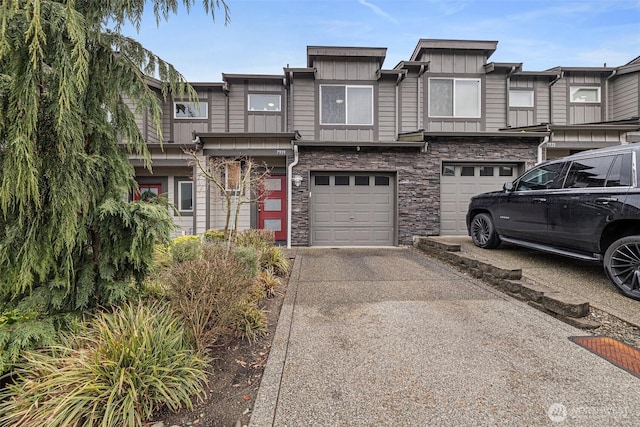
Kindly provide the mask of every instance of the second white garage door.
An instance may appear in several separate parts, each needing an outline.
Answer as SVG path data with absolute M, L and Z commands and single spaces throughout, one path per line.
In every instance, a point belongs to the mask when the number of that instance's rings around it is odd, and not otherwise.
M 518 176 L 518 165 L 514 163 L 497 164 L 493 163 L 443 163 L 442 167 L 441 182 L 441 235 L 467 235 L 466 214 L 470 198 L 475 195 L 485 192 L 501 190 L 505 182 L 511 181 Z
M 395 175 L 382 173 L 317 172 L 311 175 L 311 245 L 318 246 L 389 246 L 395 244 Z

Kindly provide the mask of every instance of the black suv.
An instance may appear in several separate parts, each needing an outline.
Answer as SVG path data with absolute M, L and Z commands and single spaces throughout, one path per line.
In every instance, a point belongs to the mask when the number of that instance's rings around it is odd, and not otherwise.
M 543 163 L 529 170 L 514 181 L 505 184 L 503 190 L 477 195 L 471 199 L 466 219 L 468 231 L 475 245 L 489 249 L 498 247 L 502 241 L 574 258 L 602 262 L 607 275 L 619 290 L 628 297 L 640 300 L 640 144 L 630 144 L 614 147 L 587 151 Z

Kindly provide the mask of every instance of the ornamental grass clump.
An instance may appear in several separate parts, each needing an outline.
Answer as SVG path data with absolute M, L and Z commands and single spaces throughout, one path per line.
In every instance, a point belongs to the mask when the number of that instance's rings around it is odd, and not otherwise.
M 282 280 L 276 275 L 272 269 L 266 269 L 261 272 L 258 276 L 257 281 L 258 284 L 263 290 L 265 297 L 270 298 L 274 297 L 276 294 L 278 289 L 282 284 Z
M 251 342 L 252 342 L 259 338 L 266 336 L 268 332 L 267 325 L 267 320 L 264 311 L 259 308 L 256 302 L 248 299 L 237 302 L 235 306 L 234 316 L 232 320 L 232 325 L 236 335 Z
M 183 407 L 192 408 L 194 398 L 203 399 L 206 395 L 206 361 L 202 354 L 192 350 L 192 344 L 177 318 L 166 305 L 127 304 L 113 312 L 101 314 L 80 329 L 73 338 L 68 337 L 63 345 L 54 346 L 40 352 L 25 352 L 24 359 L 13 372 L 15 381 L 0 391 L 0 425 L 61 427 L 66 426 L 139 426 L 151 418 L 153 412 L 165 406 L 174 412 Z
M 291 270 L 291 263 L 289 259 L 281 248 L 276 246 L 272 246 L 264 250 L 260 255 L 260 263 L 262 268 L 266 270 L 271 270 L 278 275 L 283 276 L 287 276 Z

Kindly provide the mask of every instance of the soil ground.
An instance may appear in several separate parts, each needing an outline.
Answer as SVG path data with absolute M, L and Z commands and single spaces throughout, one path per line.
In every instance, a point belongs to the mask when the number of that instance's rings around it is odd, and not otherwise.
M 177 413 L 165 412 L 155 415 L 154 421 L 145 425 L 149 427 L 197 426 L 208 427 L 226 427 L 247 426 L 250 418 L 267 360 L 286 290 L 286 283 L 279 288 L 276 296 L 262 302 L 262 307 L 267 317 L 268 331 L 266 336 L 251 342 L 231 336 L 212 349 L 213 361 L 210 370 L 207 400 L 196 403 L 193 410 L 183 410 Z

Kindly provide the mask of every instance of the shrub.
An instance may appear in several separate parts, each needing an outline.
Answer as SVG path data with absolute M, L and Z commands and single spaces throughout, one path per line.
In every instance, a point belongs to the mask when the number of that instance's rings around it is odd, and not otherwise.
M 237 234 L 234 241 L 236 246 L 251 247 L 260 252 L 269 247 L 273 246 L 275 241 L 274 232 L 270 230 L 258 229 L 247 229 Z
M 171 247 L 167 244 L 157 244 L 154 246 L 153 257 L 153 270 L 158 270 L 170 266 L 172 262 L 172 254 Z
M 271 269 L 277 274 L 284 276 L 288 275 L 291 270 L 291 262 L 280 247 L 272 246 L 261 252 L 260 263 L 263 269 Z
M 192 396 L 204 397 L 207 377 L 205 372 L 206 360 L 192 349 L 179 322 L 166 305 L 140 305 L 126 304 L 112 313 L 103 313 L 94 318 L 89 327 L 86 323 L 74 338 L 68 337 L 64 345 L 49 347 L 47 351 L 26 353 L 24 362 L 19 364 L 14 372 L 16 381 L 0 391 L 0 425 L 30 426 L 39 425 L 51 427 L 76 425 L 91 426 L 138 426 L 151 417 L 153 412 L 165 405 L 174 412 L 184 406 L 192 408 Z
M 235 314 L 235 306 L 237 302 L 246 297 L 253 283 L 253 278 L 247 275 L 246 260 L 240 260 L 234 256 L 234 252 L 227 253 L 226 248 L 219 246 L 206 248 L 207 255 L 199 260 L 185 262 L 174 265 L 167 276 L 168 292 L 167 296 L 173 308 L 182 318 L 185 324 L 191 331 L 199 349 L 203 350 L 220 336 L 226 332 L 231 324 Z
M 205 231 L 203 235 L 203 239 L 207 242 L 211 242 L 216 243 L 223 242 L 225 241 L 227 236 L 226 235 L 224 231 L 225 230 L 211 229 L 210 229 Z
M 33 311 L 23 312 L 13 309 L 0 313 L 0 375 L 11 370 L 13 366 L 19 359 L 22 352 L 27 349 L 37 348 L 42 346 L 55 344 L 58 339 L 58 333 L 54 317 L 46 317 Z
M 259 254 L 254 248 L 250 247 L 235 247 L 233 250 L 233 255 L 243 267 L 246 277 L 253 279 L 257 276 L 259 269 Z
M 202 242 L 200 237 L 195 235 L 187 235 L 179 237 L 173 239 L 172 244 L 172 256 L 174 263 L 195 260 L 199 259 L 202 255 Z
M 256 303 L 246 300 L 244 300 L 237 303 L 235 307 L 236 309 L 233 321 L 233 326 L 235 331 L 242 339 L 246 339 L 250 341 L 266 336 L 267 332 L 267 321 L 264 312 L 258 307 Z

